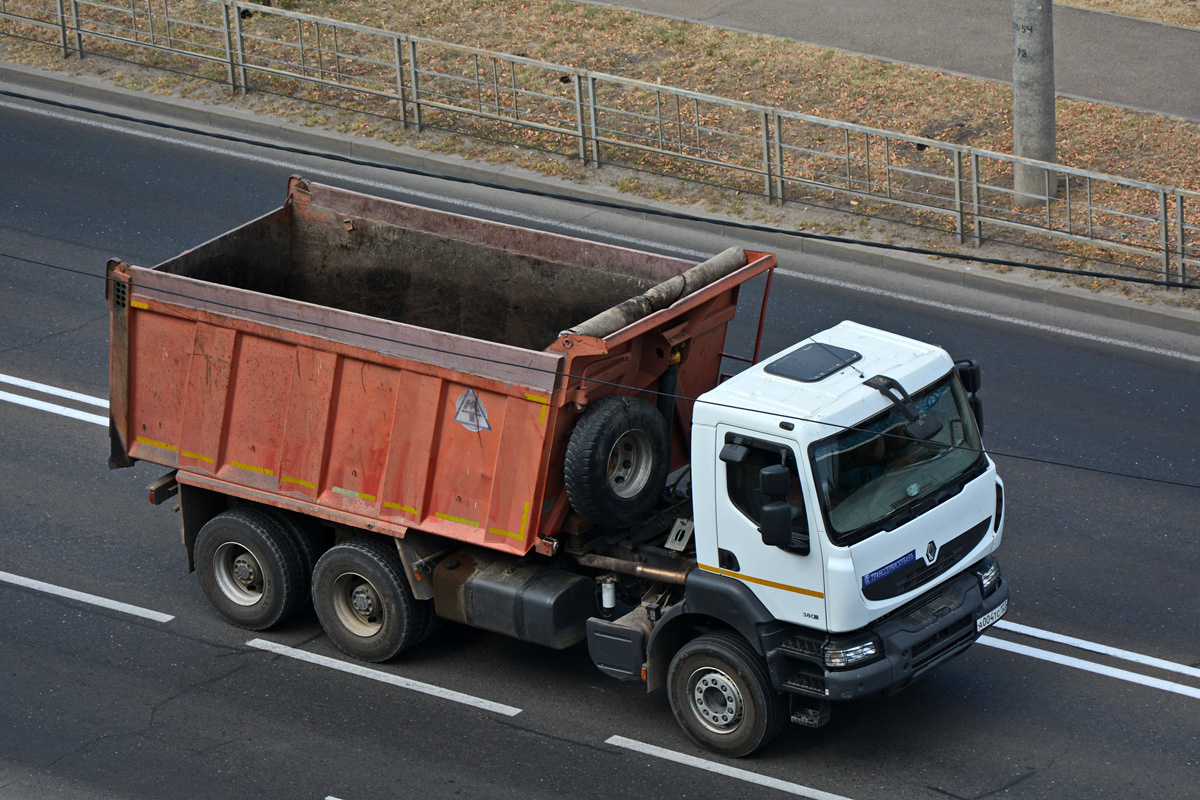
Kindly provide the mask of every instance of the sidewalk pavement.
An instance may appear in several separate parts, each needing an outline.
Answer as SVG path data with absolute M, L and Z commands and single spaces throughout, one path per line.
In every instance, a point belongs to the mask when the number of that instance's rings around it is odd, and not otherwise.
M 619 7 L 726 29 L 765 34 L 919 66 L 1012 83 L 1012 0 L 740 0 L 623 0 L 613 3 L 596 0 L 578 0 L 589 4 Z M 1200 30 L 1143 21 L 1128 17 L 1059 5 L 1053 6 L 1056 88 L 1060 96 L 1079 98 L 1200 121 Z

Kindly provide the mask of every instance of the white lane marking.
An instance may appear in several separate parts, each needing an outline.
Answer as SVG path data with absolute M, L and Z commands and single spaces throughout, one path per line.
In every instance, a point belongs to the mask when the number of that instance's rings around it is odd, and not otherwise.
M 781 268 L 775 272 L 786 276 L 831 286 L 952 312 L 1052 333 L 1103 344 L 1200 363 L 1200 356 L 1148 345 L 1140 344 L 1019 318 L 960 306 L 898 292 L 859 285 L 837 279 L 807 274 Z
M 483 212 L 511 216 L 539 225 L 570 231 L 591 237 L 603 237 L 642 248 L 658 249 L 663 242 L 607 232 L 585 226 L 519 212 L 485 204 L 451 198 L 443 194 L 429 193 L 408 189 L 396 184 L 350 176 L 343 172 L 330 171 L 257 155 L 233 152 L 227 149 L 178 138 L 39 108 L 33 108 L 6 101 L 0 101 L 0 106 L 53 119 L 91 126 L 109 131 L 276 167 L 353 182 L 359 185 L 392 191 L 401 191 L 413 196 Z M 780 267 L 778 274 L 849 290 L 1010 324 L 1134 350 L 1200 363 L 1200 356 L 1111 338 L 1009 316 L 967 308 L 893 291 L 864 286 L 836 279 L 806 274 Z M 700 259 L 711 257 L 711 252 L 672 247 L 672 251 L 682 256 Z
M 0 391 L 0 400 L 55 414 L 104 426 L 108 426 L 109 422 L 108 418 L 22 396 Z
M 455 702 L 512 717 L 523 712 L 522 709 L 498 703 L 466 694 L 394 675 L 381 671 L 323 656 L 260 639 L 255 639 L 247 642 L 247 646 L 317 665 Z
M 90 405 L 107 409 L 110 405 L 106 399 L 75 392 L 50 385 L 36 382 L 0 373 L 0 383 L 8 384 L 38 392 L 52 395 Z
M 1165 691 L 1190 697 L 1200 699 L 1200 689 L 1123 670 L 1006 641 L 989 636 L 983 636 L 978 639 L 978 643 L 1037 659 Z
M 1200 679 L 1200 669 L 1080 639 L 1011 622 L 1001 620 L 995 623 L 995 628 L 1007 630 L 1027 636 L 1067 645 L 1080 649 L 1102 654 L 1167 671 L 1175 672 Z
M 66 588 L 0 571 L 0 581 L 30 589 L 97 606 L 111 610 L 163 623 L 173 620 L 174 616 Z
M 692 756 L 623 737 L 615 735 L 607 739 L 605 743 L 647 755 L 722 775 L 813 800 L 849 800 L 842 796 L 785 781 L 705 759 Z

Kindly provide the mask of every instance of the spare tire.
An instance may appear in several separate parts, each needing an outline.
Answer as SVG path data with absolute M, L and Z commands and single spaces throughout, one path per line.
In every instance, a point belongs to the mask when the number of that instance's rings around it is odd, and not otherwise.
M 629 527 L 652 509 L 664 490 L 669 464 L 669 431 L 666 421 L 654 406 L 642 399 L 626 396 L 610 396 L 595 402 L 583 413 L 572 432 L 566 453 L 564 471 L 566 489 L 571 503 L 577 512 L 593 524 L 605 527 Z

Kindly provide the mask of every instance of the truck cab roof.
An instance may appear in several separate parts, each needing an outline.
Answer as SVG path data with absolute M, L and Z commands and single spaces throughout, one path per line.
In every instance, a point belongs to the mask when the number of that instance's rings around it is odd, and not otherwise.
M 889 402 L 879 391 L 864 385 L 864 381 L 881 374 L 897 380 L 911 395 L 944 375 L 954 365 L 949 355 L 941 348 L 850 321 L 843 321 L 741 372 L 702 396 L 694 412 L 696 424 L 737 423 L 746 412 L 770 414 L 800 426 L 805 423 L 827 423 L 837 426 L 854 426 L 889 406 Z M 832 432 L 826 425 L 817 425 L 812 438 L 820 438 Z

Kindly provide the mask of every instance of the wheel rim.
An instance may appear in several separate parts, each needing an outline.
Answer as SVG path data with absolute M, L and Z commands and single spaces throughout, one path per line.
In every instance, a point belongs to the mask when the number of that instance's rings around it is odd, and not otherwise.
M 699 721 L 709 730 L 718 734 L 728 734 L 736 731 L 743 719 L 745 706 L 742 696 L 735 682 L 723 671 L 709 667 L 694 671 L 688 680 L 688 695 L 692 710 Z
M 227 542 L 220 545 L 213 554 L 213 571 L 218 587 L 224 596 L 239 606 L 250 607 L 262 601 L 264 573 L 258 560 L 251 551 L 234 542 Z
M 630 498 L 640 493 L 647 483 L 653 467 L 653 449 L 649 435 L 643 430 L 630 430 L 622 434 L 614 444 L 609 454 L 607 474 L 609 489 L 620 498 Z
M 364 577 L 355 573 L 345 573 L 336 579 L 332 588 L 333 609 L 340 623 L 350 632 L 357 636 L 367 638 L 375 635 L 383 628 L 383 609 L 379 594 L 375 587 Z

